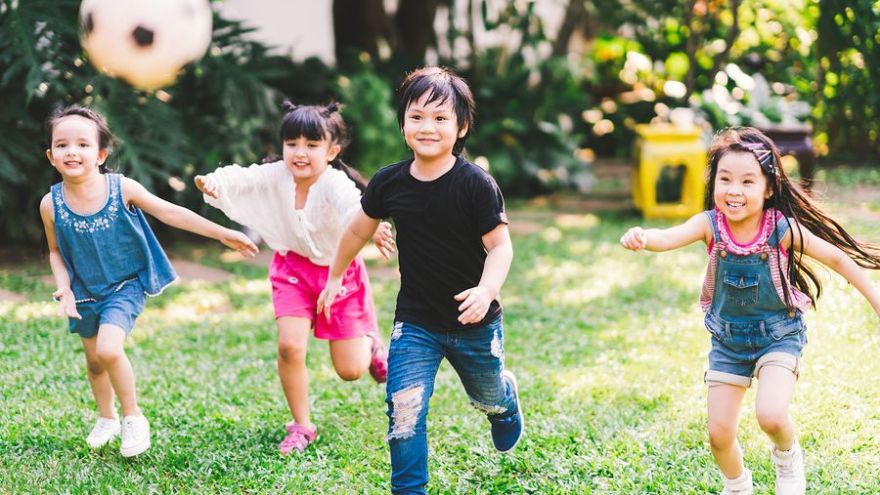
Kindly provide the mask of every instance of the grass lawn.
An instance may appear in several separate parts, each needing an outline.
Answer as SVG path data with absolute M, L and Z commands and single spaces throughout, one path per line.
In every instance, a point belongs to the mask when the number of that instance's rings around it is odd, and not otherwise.
M 0 287 L 27 295 L 27 302 L 0 304 L 0 494 L 40 493 L 127 494 L 229 493 L 382 494 L 390 490 L 383 387 L 368 379 L 346 384 L 335 376 L 325 344 L 312 340 L 308 361 L 312 376 L 313 420 L 320 426 L 321 442 L 301 456 L 280 457 L 276 450 L 288 413 L 275 370 L 276 336 L 265 269 L 228 259 L 218 245 L 176 246 L 174 252 L 236 273 L 235 280 L 217 283 L 180 283 L 150 301 L 126 347 L 137 377 L 141 406 L 153 425 L 153 448 L 131 461 L 118 454 L 118 440 L 102 451 L 91 452 L 83 441 L 96 416 L 79 339 L 70 335 L 49 298 L 53 288 L 39 277 L 49 272 L 47 262 L 0 267 Z M 504 291 L 507 366 L 517 373 L 528 433 L 512 455 L 500 455 L 492 448 L 487 421 L 470 404 L 450 365 L 442 365 L 429 416 L 431 494 L 701 494 L 721 492 L 720 478 L 707 445 L 704 374 L 709 342 L 697 301 L 706 259 L 701 245 L 665 254 L 631 253 L 616 245 L 622 232 L 639 218 L 556 212 L 525 206 L 512 208 L 512 221 L 529 226 L 514 235 L 515 261 Z M 872 494 L 880 492 L 880 358 L 880 321 L 857 291 L 827 270 L 820 270 L 826 287 L 817 311 L 807 314 L 810 340 L 792 411 L 806 455 L 808 494 Z M 829 170 L 819 188 L 829 193 L 828 209 L 855 234 L 880 242 L 880 176 L 872 171 Z M 773 472 L 766 439 L 754 420 L 754 393 L 747 394 L 739 436 L 760 494 L 773 494 Z M 387 341 L 398 281 L 378 275 L 373 281 L 381 326 Z

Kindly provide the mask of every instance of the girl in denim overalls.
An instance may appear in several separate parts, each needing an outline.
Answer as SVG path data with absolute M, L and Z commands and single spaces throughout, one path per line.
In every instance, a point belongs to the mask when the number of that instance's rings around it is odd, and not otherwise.
M 701 240 L 708 244 L 709 261 L 700 300 L 712 341 L 705 381 L 708 386 L 708 423 L 711 448 L 724 477 L 724 494 L 753 494 L 751 474 L 743 465 L 742 452 L 736 438 L 740 402 L 755 377 L 759 380 L 756 402 L 756 413 L 759 424 L 772 441 L 771 457 L 776 469 L 776 494 L 784 495 L 805 493 L 803 457 L 788 410 L 801 363 L 802 350 L 807 341 L 802 313 L 812 306 L 821 293 L 821 284 L 809 267 L 801 263 L 804 254 L 835 270 L 857 288 L 880 315 L 880 295 L 860 268 L 880 269 L 880 253 L 877 246 L 858 242 L 819 209 L 784 175 L 776 146 L 757 129 L 737 127 L 718 134 L 710 149 L 706 211 L 675 227 L 664 229 L 630 228 L 621 239 L 621 245 L 632 250 L 667 251 Z
M 93 448 L 101 447 L 122 432 L 121 454 L 127 458 L 141 453 L 150 447 L 149 424 L 137 405 L 133 372 L 122 345 L 144 307 L 145 295 L 157 295 L 176 278 L 173 268 L 152 232 L 143 212 L 149 213 L 169 225 L 213 238 L 248 255 L 255 255 L 257 248 L 244 234 L 217 225 L 184 208 L 167 202 L 151 194 L 138 183 L 118 174 L 103 173 L 103 164 L 108 156 L 114 138 L 102 116 L 87 108 L 72 106 L 55 113 L 49 120 L 50 142 L 46 157 L 63 178 L 41 199 L 40 210 L 48 243 L 50 264 L 58 289 L 53 295 L 68 318 L 70 331 L 80 336 L 85 349 L 89 380 L 99 411 L 99 417 L 86 442 Z M 113 404 L 114 394 L 119 397 L 123 415 L 121 424 Z

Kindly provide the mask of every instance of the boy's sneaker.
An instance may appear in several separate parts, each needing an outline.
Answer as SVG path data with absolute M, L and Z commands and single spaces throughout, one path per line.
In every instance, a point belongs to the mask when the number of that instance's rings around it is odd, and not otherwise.
M 804 495 L 806 483 L 803 462 L 803 454 L 798 442 L 796 440 L 791 449 L 786 452 L 778 451 L 775 447 L 771 448 L 771 458 L 776 469 L 776 479 L 775 486 L 777 495 Z
M 131 457 L 142 453 L 150 447 L 150 430 L 149 423 L 143 415 L 124 417 L 122 421 L 122 440 L 120 452 L 123 457 Z
M 115 436 L 119 435 L 121 428 L 118 418 L 109 418 L 99 417 L 86 440 L 89 447 L 96 449 L 102 447 L 111 441 Z
M 515 410 L 504 415 L 492 416 L 488 416 L 491 426 L 491 432 L 494 445 L 497 450 L 503 453 L 511 451 L 516 445 L 522 436 L 524 429 L 524 420 L 521 409 L 516 378 L 510 370 L 505 370 L 501 372 L 501 380 L 507 383 L 513 392 L 515 400 Z
M 386 348 L 378 335 L 371 336 L 372 343 L 371 346 L 371 359 L 369 367 L 369 372 L 373 379 L 379 384 L 387 382 L 388 368 L 388 353 Z
M 279 450 L 282 455 L 287 455 L 294 451 L 301 453 L 311 444 L 317 440 L 317 433 L 316 429 L 293 423 L 288 423 L 286 426 L 287 435 L 279 445 Z
M 729 479 L 723 476 L 724 480 L 724 488 L 720 495 L 752 495 L 754 491 L 751 472 L 747 469 L 745 469 L 742 475 L 735 479 Z

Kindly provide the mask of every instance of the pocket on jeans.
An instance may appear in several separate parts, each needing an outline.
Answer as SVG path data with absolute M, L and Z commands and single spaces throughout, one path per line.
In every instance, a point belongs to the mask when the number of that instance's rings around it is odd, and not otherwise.
M 805 331 L 805 324 L 800 316 L 796 316 L 796 317 L 778 322 L 770 326 L 768 333 L 774 341 L 779 341 L 790 335 L 800 333 Z
M 726 334 L 723 323 L 716 320 L 710 315 L 707 314 L 706 318 L 704 320 L 704 324 L 707 330 L 712 336 L 714 338 L 722 342 L 726 340 Z
M 755 304 L 758 298 L 758 292 L 759 280 L 757 275 L 749 273 L 744 273 L 728 272 L 723 276 L 724 289 L 730 299 L 736 304 L 740 306 L 745 306 Z

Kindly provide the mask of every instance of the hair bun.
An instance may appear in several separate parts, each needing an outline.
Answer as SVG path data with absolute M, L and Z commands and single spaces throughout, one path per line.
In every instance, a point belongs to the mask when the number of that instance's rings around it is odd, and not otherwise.
M 282 105 L 283 110 L 286 112 L 290 112 L 298 108 L 298 105 L 294 104 L 291 100 L 285 100 Z
M 332 114 L 340 111 L 342 107 L 342 105 L 337 102 L 331 102 L 325 107 L 327 112 Z

